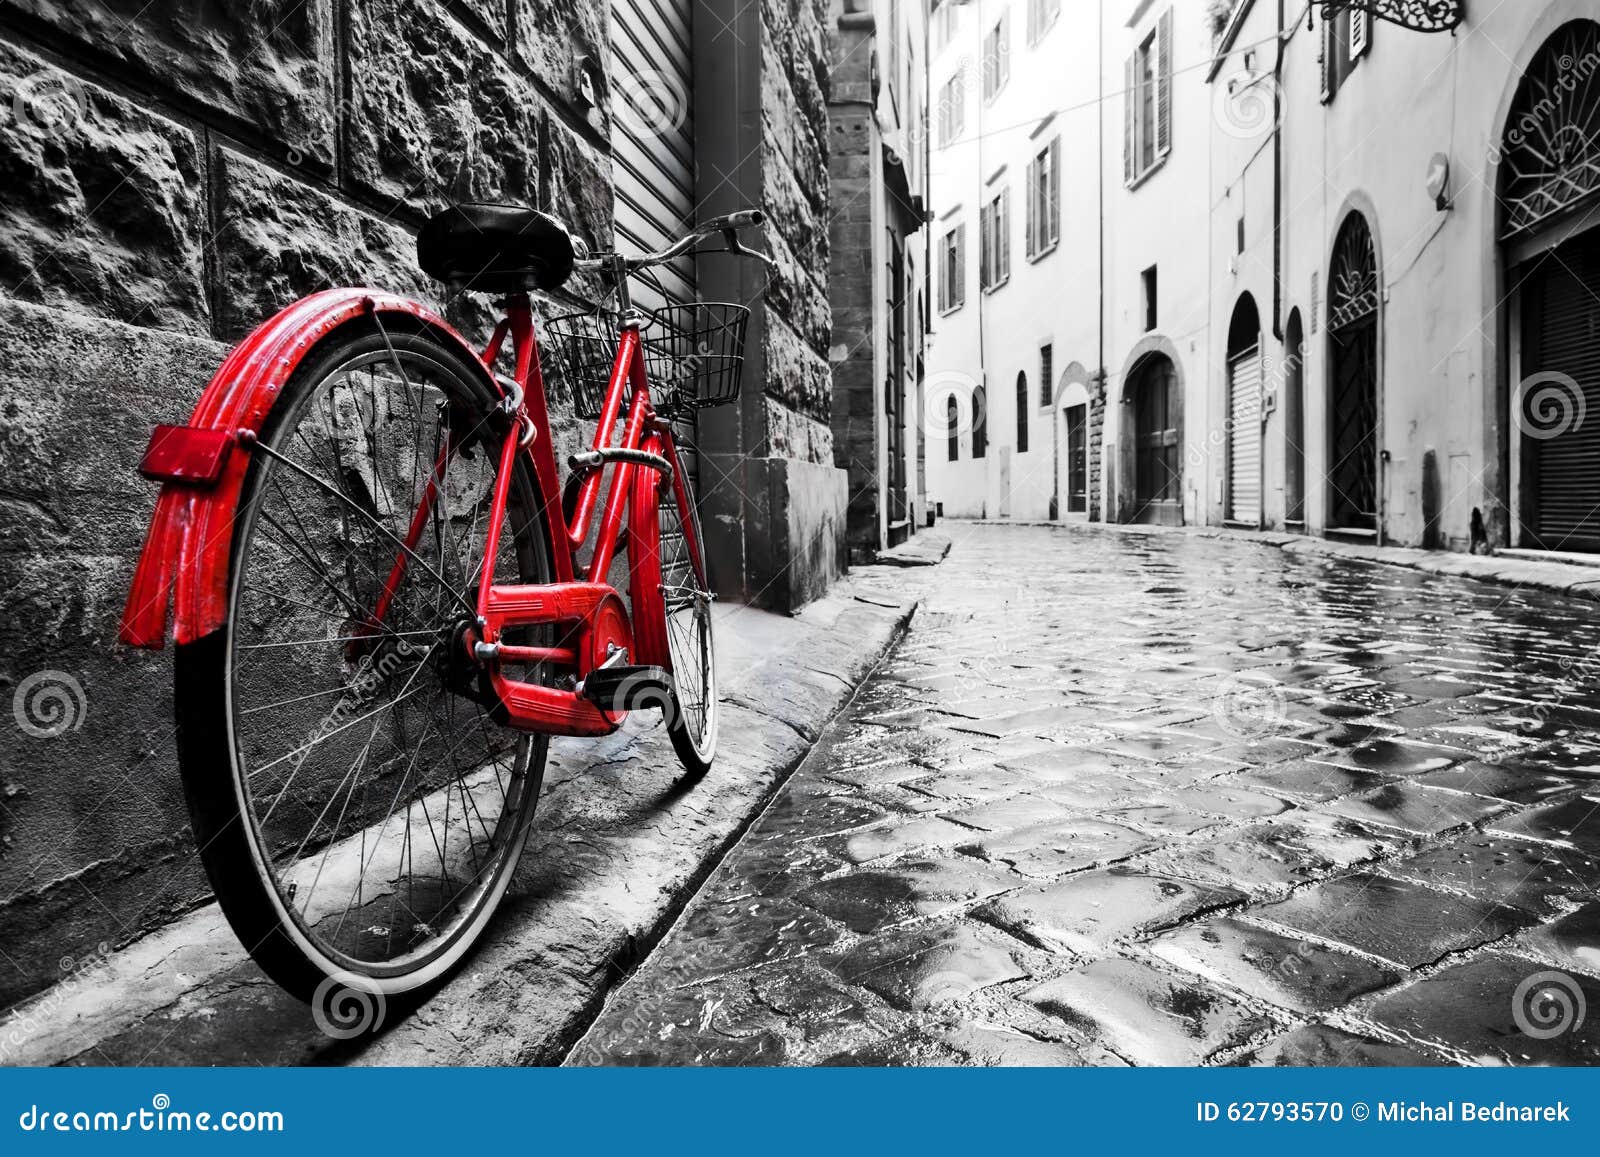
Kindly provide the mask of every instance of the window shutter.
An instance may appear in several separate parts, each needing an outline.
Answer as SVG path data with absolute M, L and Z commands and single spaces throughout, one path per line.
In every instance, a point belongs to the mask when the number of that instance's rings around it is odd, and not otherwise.
M 1001 197 L 999 219 L 1000 238 L 998 247 L 1000 255 L 1001 271 L 1000 280 L 1004 280 L 1010 276 L 1010 235 L 1011 225 L 1009 188 L 1002 190 Z
M 1046 244 L 1056 244 L 1059 240 L 1060 224 L 1060 140 L 1058 136 L 1051 143 L 1049 150 L 1049 166 L 1046 214 L 1048 222 Z
M 1321 26 L 1322 32 L 1320 43 L 1320 65 L 1321 71 L 1320 98 L 1323 103 L 1331 102 L 1333 95 L 1333 85 L 1334 61 L 1333 57 L 1335 20 L 1325 16 Z
M 1352 60 L 1360 59 L 1369 51 L 1371 42 L 1372 20 L 1369 12 L 1358 10 L 1350 10 L 1350 55 Z
M 1137 173 L 1137 146 L 1136 139 L 1137 107 L 1139 100 L 1139 94 L 1137 90 L 1137 52 L 1128 58 L 1125 68 L 1126 80 L 1124 93 L 1125 115 L 1124 155 L 1125 163 L 1125 183 L 1131 186 Z
M 1170 153 L 1172 146 L 1171 126 L 1173 70 L 1172 54 L 1173 32 L 1173 10 L 1169 8 L 1161 17 L 1158 24 L 1158 43 L 1156 153 L 1160 157 Z
M 964 222 L 957 225 L 955 240 L 955 260 L 956 274 L 954 294 L 953 298 L 955 306 L 959 307 L 965 303 L 965 226 Z
M 1030 257 L 1036 254 L 1038 247 L 1038 241 L 1040 208 L 1038 194 L 1039 162 L 1037 157 L 1028 164 L 1025 186 L 1028 192 L 1025 220 L 1026 251 Z

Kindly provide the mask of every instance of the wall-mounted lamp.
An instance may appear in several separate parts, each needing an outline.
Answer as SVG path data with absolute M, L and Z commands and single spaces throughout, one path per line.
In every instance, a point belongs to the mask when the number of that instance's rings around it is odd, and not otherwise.
M 1447 154 L 1437 152 L 1429 162 L 1427 174 L 1426 187 L 1428 195 L 1434 202 L 1437 210 L 1442 212 L 1452 208 L 1450 187 L 1451 163 Z

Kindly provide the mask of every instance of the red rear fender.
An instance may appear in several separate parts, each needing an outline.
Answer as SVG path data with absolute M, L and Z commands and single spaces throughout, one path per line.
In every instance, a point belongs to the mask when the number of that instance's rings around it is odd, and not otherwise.
M 177 644 L 193 642 L 225 624 L 234 520 L 250 455 L 236 451 L 227 456 L 215 481 L 203 486 L 177 481 L 163 483 L 123 615 L 119 637 L 129 645 L 158 649 L 164 644 L 169 621 Z M 230 353 L 195 405 L 188 425 L 201 429 L 258 432 L 294 372 L 314 346 L 339 328 L 376 313 L 413 326 L 419 321 L 445 340 L 457 344 L 480 366 L 479 354 L 441 318 L 418 303 L 372 289 L 349 288 L 323 291 L 296 302 L 256 329 Z

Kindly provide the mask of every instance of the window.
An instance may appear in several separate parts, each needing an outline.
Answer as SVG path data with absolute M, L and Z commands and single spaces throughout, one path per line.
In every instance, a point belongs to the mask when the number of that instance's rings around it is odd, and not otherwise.
M 887 27 L 885 37 L 888 49 L 887 80 L 892 91 L 898 91 L 901 79 L 899 50 L 900 46 L 899 31 L 900 25 L 899 0 L 889 0 L 887 19 Z
M 1025 372 L 1018 374 L 1016 382 L 1016 451 L 1019 455 L 1029 451 L 1029 434 L 1030 412 L 1028 386 Z
M 1010 266 L 1009 243 L 1009 189 L 1003 189 L 980 211 L 980 287 L 985 291 L 992 291 L 1003 285 L 1009 278 Z
M 1003 11 L 998 21 L 985 38 L 983 53 L 983 96 L 986 101 L 993 99 L 1004 86 L 1009 77 L 1009 11 Z
M 974 459 L 986 457 L 987 441 L 987 416 L 986 395 L 983 386 L 974 389 L 972 400 L 972 451 Z
M 1322 81 L 1322 101 L 1332 101 L 1359 61 L 1370 52 L 1373 33 L 1373 21 L 1370 13 L 1341 9 L 1335 15 L 1323 21 L 1321 55 Z
M 949 398 L 947 404 L 947 435 L 948 443 L 947 450 L 948 460 L 954 462 L 959 460 L 960 440 L 960 430 L 959 405 L 956 397 L 953 393 Z
M 965 224 L 958 224 L 944 235 L 941 242 L 940 264 L 939 307 L 941 314 L 948 313 L 960 308 L 964 303 L 965 275 Z
M 1154 171 L 1171 151 L 1172 28 L 1173 17 L 1170 9 L 1163 14 L 1126 63 L 1125 104 L 1125 181 L 1131 188 Z
M 958 23 L 958 0 L 943 0 L 932 11 L 932 31 L 934 51 L 942 50 L 955 36 Z
M 1029 164 L 1027 182 L 1028 193 L 1027 216 L 1027 254 L 1030 260 L 1039 258 L 1053 250 L 1058 243 L 1060 228 L 1060 138 L 1056 137 Z
M 1028 41 L 1030 45 L 1036 43 L 1053 24 L 1060 11 L 1060 0 L 1028 0 Z
M 1151 266 L 1141 274 L 1144 327 L 1145 332 L 1155 331 L 1158 324 L 1158 266 Z
M 1053 381 L 1053 344 L 1046 343 L 1040 347 L 1040 408 L 1047 408 L 1052 404 Z
M 967 69 L 963 66 L 941 86 L 937 110 L 940 146 L 947 145 L 957 140 L 964 132 L 964 93 Z

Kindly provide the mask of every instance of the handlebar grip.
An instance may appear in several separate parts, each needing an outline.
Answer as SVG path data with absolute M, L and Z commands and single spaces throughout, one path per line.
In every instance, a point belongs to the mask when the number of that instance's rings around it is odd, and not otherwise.
M 761 209 L 744 209 L 709 219 L 701 225 L 700 229 L 707 231 L 731 229 L 759 226 L 765 222 L 766 214 Z

